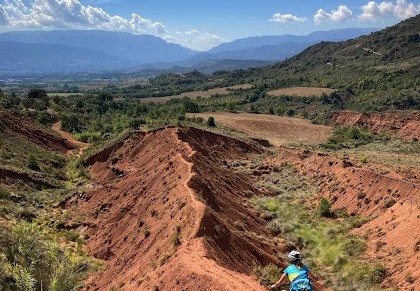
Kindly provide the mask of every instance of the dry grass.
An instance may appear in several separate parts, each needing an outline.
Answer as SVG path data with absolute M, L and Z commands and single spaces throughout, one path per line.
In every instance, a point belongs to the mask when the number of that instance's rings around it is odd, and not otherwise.
M 231 90 L 240 89 L 249 89 L 253 87 L 252 85 L 248 84 L 240 84 L 242 85 L 238 85 L 226 87 L 210 89 L 206 91 L 197 91 L 187 92 L 177 95 L 165 96 L 161 97 L 139 98 L 140 102 L 144 103 L 155 102 L 165 102 L 171 99 L 175 98 L 177 99 L 182 98 L 186 96 L 192 99 L 195 99 L 199 97 L 208 98 L 217 94 L 220 95 L 228 95 Z
M 335 91 L 334 89 L 317 87 L 291 87 L 289 88 L 284 88 L 276 90 L 270 91 L 269 90 L 268 95 L 277 97 L 278 96 L 286 95 L 293 96 L 303 96 L 307 97 L 314 96 L 320 96 L 324 93 L 329 94 Z
M 253 137 L 267 140 L 271 143 L 276 146 L 287 144 L 318 144 L 326 142 L 332 131 L 331 127 L 312 124 L 310 121 L 298 118 L 293 118 L 271 115 L 244 113 L 214 112 L 209 113 L 205 113 L 189 114 L 188 116 L 195 116 L 204 118 L 206 121 L 209 116 L 213 116 L 215 118 L 216 124 L 220 124 L 243 132 Z

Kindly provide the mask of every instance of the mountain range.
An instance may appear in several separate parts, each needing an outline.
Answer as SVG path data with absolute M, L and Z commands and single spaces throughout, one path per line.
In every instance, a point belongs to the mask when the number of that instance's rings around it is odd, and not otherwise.
M 169 43 L 158 37 L 147 35 L 137 35 L 121 32 L 90 30 L 17 31 L 0 34 L 0 73 L 40 73 L 121 70 L 139 71 L 148 70 L 165 70 L 182 71 L 193 69 L 208 72 L 224 69 L 229 70 L 257 66 L 261 66 L 293 56 L 310 46 L 320 41 L 335 41 L 349 39 L 375 31 L 371 28 L 352 28 L 327 31 L 321 31 L 312 33 L 306 36 L 288 35 L 252 37 L 224 43 L 205 52 L 197 52 L 177 44 Z

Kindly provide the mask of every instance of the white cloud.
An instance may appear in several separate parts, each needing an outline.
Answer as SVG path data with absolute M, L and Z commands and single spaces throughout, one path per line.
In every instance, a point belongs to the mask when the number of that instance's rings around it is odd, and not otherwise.
M 51 29 L 55 28 L 62 29 L 98 29 L 122 31 L 137 33 L 163 34 L 168 32 L 163 24 L 146 19 L 137 14 L 132 13 L 130 20 L 117 15 L 111 15 L 101 8 L 81 4 L 80 0 L 33 0 L 26 4 L 21 0 L 10 0 L 0 5 L 0 25 L 5 25 L 15 29 Z M 3 20 L 6 19 L 7 23 Z
M 213 34 L 194 30 L 178 33 L 173 37 L 164 24 L 145 18 L 138 14 L 132 13 L 131 17 L 125 18 L 118 15 L 112 15 L 101 8 L 83 4 L 78 0 L 30 0 L 26 2 L 22 0 L 4 0 L 4 4 L 0 4 L 0 30 L 51 29 L 95 29 L 115 31 L 122 31 L 137 34 L 150 34 L 160 36 L 167 41 L 181 44 L 194 49 L 206 49 L 221 43 L 221 38 Z M 101 3 L 118 0 L 91 0 L 90 3 Z
M 291 14 L 287 14 L 275 13 L 271 19 L 268 20 L 271 21 L 281 23 L 287 23 L 298 22 L 302 22 L 306 21 L 306 18 L 304 17 L 299 17 Z
M 214 34 L 201 31 L 194 29 L 188 31 L 182 32 L 178 31 L 173 35 L 166 35 L 162 38 L 169 42 L 178 43 L 182 45 L 196 50 L 200 50 L 200 51 L 209 49 L 221 43 L 222 39 L 218 36 Z
M 394 17 L 398 18 L 402 20 L 407 18 L 412 17 L 420 13 L 420 4 L 408 3 L 404 0 L 398 0 L 394 3 L 390 1 L 384 1 L 378 4 L 377 2 L 371 1 L 367 4 L 362 7 L 362 14 L 358 16 L 360 20 L 368 20 L 372 21 L 376 20 L 385 19 L 390 17 Z
M 340 5 L 337 10 L 332 10 L 330 13 L 325 11 L 324 9 L 319 9 L 314 16 L 314 21 L 316 24 L 320 24 L 324 22 L 327 22 L 342 23 L 350 20 L 352 16 L 352 12 L 348 7 L 344 5 Z
M 8 15 L 2 6 L 0 6 L 0 25 L 8 25 Z

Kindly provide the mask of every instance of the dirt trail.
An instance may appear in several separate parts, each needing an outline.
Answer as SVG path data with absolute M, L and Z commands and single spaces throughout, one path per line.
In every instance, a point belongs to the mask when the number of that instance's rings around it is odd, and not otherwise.
M 52 129 L 58 133 L 59 135 L 70 143 L 76 148 L 74 149 L 68 150 L 66 154 L 68 156 L 74 153 L 75 149 L 77 151 L 76 155 L 80 157 L 83 152 L 89 145 L 88 143 L 85 143 L 77 140 L 69 133 L 62 130 L 61 125 L 61 121 L 60 121 L 53 124 Z
M 260 153 L 261 149 L 242 142 L 196 129 L 183 129 L 169 128 L 146 133 L 137 133 L 112 149 L 107 150 L 90 162 L 90 174 L 97 187 L 67 202 L 67 206 L 75 217 L 84 217 L 83 223 L 78 222 L 80 230 L 89 235 L 86 245 L 86 251 L 105 262 L 105 269 L 89 278 L 85 286 L 85 290 L 108 290 L 114 287 L 126 290 L 209 290 L 265 290 L 252 275 L 252 264 L 266 265 L 277 261 L 274 255 L 285 252 L 284 245 L 275 245 L 264 227 L 264 221 L 245 203 L 247 191 L 258 194 L 250 178 L 243 174 L 234 172 L 226 167 L 225 161 L 229 159 L 246 159 L 248 153 Z

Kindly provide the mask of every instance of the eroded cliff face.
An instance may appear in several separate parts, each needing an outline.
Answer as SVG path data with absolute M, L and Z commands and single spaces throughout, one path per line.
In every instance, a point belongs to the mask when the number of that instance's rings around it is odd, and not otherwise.
M 400 137 L 407 139 L 420 138 L 420 111 L 410 112 L 377 113 L 361 113 L 349 111 L 333 112 L 330 118 L 330 123 L 346 126 L 368 127 L 372 132 L 377 133 L 382 131 L 386 131 L 395 134 Z

